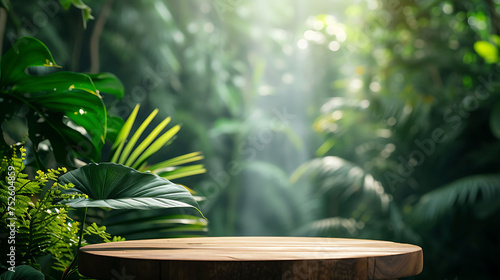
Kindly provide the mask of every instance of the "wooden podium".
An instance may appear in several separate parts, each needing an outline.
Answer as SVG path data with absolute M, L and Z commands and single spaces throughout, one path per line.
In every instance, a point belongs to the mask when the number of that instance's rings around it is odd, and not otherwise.
M 79 267 L 80 274 L 97 279 L 133 280 L 174 279 L 178 280 L 189 279 L 274 279 L 286 280 L 311 279 L 393 279 L 415 275 L 421 272 L 423 267 L 422 249 L 418 246 L 384 241 L 328 238 L 288 237 L 204 237 L 198 238 L 163 239 L 127 241 L 90 245 L 80 248 Z

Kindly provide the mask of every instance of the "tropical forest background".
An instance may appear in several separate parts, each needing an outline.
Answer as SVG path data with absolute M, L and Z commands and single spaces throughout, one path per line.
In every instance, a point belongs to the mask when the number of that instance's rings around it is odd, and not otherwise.
M 155 211 L 154 217 L 167 217 L 168 223 L 130 226 L 132 222 L 149 218 L 148 214 L 127 213 L 109 217 L 108 231 L 131 239 L 206 235 L 211 236 L 248 235 L 345 237 L 387 240 L 416 244 L 424 249 L 424 271 L 414 279 L 493 279 L 499 259 L 500 237 L 500 70 L 500 0 L 443 1 L 417 0 L 300 1 L 296 0 L 142 0 L 71 0 L 3 0 L 0 18 L 0 46 L 3 54 L 22 36 L 31 36 L 43 42 L 51 52 L 54 60 L 64 70 L 85 73 L 109 72 L 123 83 L 123 97 L 103 95 L 112 135 L 112 119 L 118 123 L 136 113 L 133 131 L 154 111 L 158 114 L 144 130 L 142 140 L 163 120 L 170 117 L 175 136 L 165 146 L 151 155 L 150 162 L 158 162 L 188 154 L 192 164 L 169 175 L 172 182 L 191 188 L 207 220 Z M 72 167 L 61 153 L 57 137 L 46 141 L 26 141 L 26 165 L 41 168 Z M 26 138 L 28 122 L 20 118 L 6 118 L 2 122 L 3 141 L 10 146 Z M 79 151 L 77 158 L 83 162 L 108 161 L 114 148 L 108 140 L 99 150 Z

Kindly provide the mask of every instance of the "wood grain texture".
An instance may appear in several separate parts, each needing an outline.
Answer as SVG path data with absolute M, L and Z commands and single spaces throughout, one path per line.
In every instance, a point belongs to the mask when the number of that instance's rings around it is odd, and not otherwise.
M 129 241 L 90 245 L 80 249 L 79 266 L 80 273 L 89 277 L 100 279 L 124 279 L 128 280 L 157 279 L 279 279 L 285 280 L 314 279 L 337 279 L 341 280 L 368 279 L 392 279 L 414 275 L 421 272 L 423 265 L 423 256 L 419 246 L 383 241 L 349 239 L 294 237 L 206 237 L 202 238 L 191 238 Z

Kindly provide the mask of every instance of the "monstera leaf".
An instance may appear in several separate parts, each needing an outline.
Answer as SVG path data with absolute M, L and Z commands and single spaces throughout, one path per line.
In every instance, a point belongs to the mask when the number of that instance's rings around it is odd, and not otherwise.
M 45 279 L 44 275 L 41 272 L 34 268 L 27 265 L 20 265 L 15 267 L 15 271 L 8 271 L 0 275 L 0 280 L 41 280 Z
M 75 187 L 67 190 L 66 193 L 73 193 L 86 194 L 88 198 L 80 198 L 64 200 L 60 202 L 74 208 L 91 207 L 103 207 L 115 209 L 147 209 L 170 208 L 187 208 L 196 209 L 198 213 L 202 216 L 197 203 L 189 192 L 184 187 L 174 184 L 169 181 L 154 174 L 140 172 L 128 167 L 119 164 L 111 163 L 101 163 L 99 164 L 90 164 L 62 175 L 59 179 L 62 184 L 73 183 Z
M 32 69 L 36 69 L 40 72 L 46 73 L 50 68 L 59 67 L 55 62 L 50 52 L 43 43 L 33 37 L 24 37 L 17 40 L 10 50 L 3 55 L 1 60 L 0 95 L 0 119 L 7 121 L 13 118 L 22 118 L 26 120 L 28 136 L 33 144 L 35 154 L 42 141 L 49 140 L 57 160 L 62 163 L 73 165 L 68 160 L 68 154 L 74 153 L 78 156 L 87 158 L 99 162 L 101 150 L 107 134 L 107 112 L 101 97 L 100 92 L 106 92 L 119 98 L 123 97 L 123 86 L 114 75 L 105 73 L 90 75 L 79 73 L 61 71 L 44 75 L 31 75 Z M 13 141 L 21 142 L 27 139 L 13 139 Z M 1 144 L 8 144 L 2 139 Z M 9 135 L 8 130 L 3 133 Z

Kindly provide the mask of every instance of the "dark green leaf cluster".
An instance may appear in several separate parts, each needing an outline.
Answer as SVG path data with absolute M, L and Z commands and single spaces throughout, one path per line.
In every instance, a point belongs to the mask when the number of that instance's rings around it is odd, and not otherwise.
M 94 74 L 86 74 L 63 71 L 53 71 L 58 67 L 47 47 L 38 39 L 31 37 L 21 37 L 1 58 L 0 99 L 0 118 L 5 136 L 0 138 L 0 150 L 6 150 L 7 144 L 24 143 L 29 139 L 32 144 L 32 151 L 39 167 L 43 167 L 42 154 L 47 154 L 52 150 L 55 157 L 58 162 L 67 166 L 74 166 L 73 157 L 81 157 L 96 161 L 100 160 L 101 151 L 107 136 L 108 118 L 107 111 L 100 94 L 105 92 L 120 98 L 123 94 L 123 86 L 114 75 L 108 73 Z
M 0 276 L 0 280 L 22 280 L 26 279 L 33 280 L 44 280 L 45 276 L 38 270 L 30 266 L 26 265 L 21 265 L 17 267 L 16 267 L 15 271 L 8 271 Z

